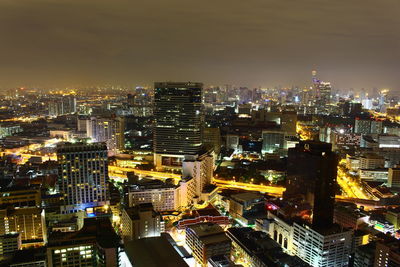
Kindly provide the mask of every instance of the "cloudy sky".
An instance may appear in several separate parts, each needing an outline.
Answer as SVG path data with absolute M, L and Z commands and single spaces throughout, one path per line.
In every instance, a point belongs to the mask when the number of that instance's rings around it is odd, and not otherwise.
M 116 84 L 127 85 L 150 84 L 154 81 L 168 80 L 201 81 L 207 84 L 230 84 L 254 86 L 303 86 L 310 83 L 311 70 L 316 68 L 321 79 L 331 81 L 336 88 L 383 88 L 400 89 L 400 0 L 236 0 L 141 0 L 0 0 L 0 89 L 16 86 L 82 86 L 96 84 Z

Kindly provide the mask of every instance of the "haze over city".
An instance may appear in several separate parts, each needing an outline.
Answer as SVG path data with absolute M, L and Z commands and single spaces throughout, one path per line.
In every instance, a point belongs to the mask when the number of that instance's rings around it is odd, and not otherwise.
M 209 85 L 234 84 L 240 86 L 259 86 L 263 87 L 282 86 L 310 86 L 310 73 L 314 68 L 337 89 L 386 88 L 393 90 L 399 89 L 400 50 L 399 17 L 400 2 L 395 0 L 367 1 L 351 0 L 346 1 L 308 0 L 303 1 L 269 0 L 241 1 L 237 0 L 203 1 L 181 1 L 175 0 L 135 1 L 119 0 L 115 1 L 93 0 L 86 1 L 24 0 L 2 0 L 0 4 L 0 89 L 14 87 L 79 87 L 108 84 L 117 85 L 146 85 L 158 80 L 184 80 L 201 81 Z
M 0 0 L 0 266 L 20 267 L 305 267 L 400 267 L 400 15 L 400 0 L 219 0 L 215 1 L 167 0 L 68 0 Z

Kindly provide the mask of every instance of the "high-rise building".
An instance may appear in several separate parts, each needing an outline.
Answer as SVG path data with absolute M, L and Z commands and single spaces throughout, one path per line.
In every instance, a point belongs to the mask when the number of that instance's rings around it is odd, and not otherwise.
M 375 260 L 374 267 L 391 267 L 400 266 L 400 241 L 392 237 L 386 237 L 386 239 L 381 241 L 378 241 L 376 245 L 375 256 Z
M 262 133 L 263 145 L 262 152 L 267 153 L 273 153 L 278 152 L 282 149 L 284 148 L 284 142 L 285 136 L 284 132 L 280 131 L 277 131 L 269 130 L 267 131 L 263 131 Z
M 321 105 L 323 105 L 330 104 L 331 100 L 331 93 L 332 89 L 331 84 L 330 82 L 320 82 L 318 89 L 319 91 L 319 99 L 318 103 Z
M 215 155 L 218 156 L 220 152 L 221 148 L 221 136 L 220 129 L 218 128 L 204 128 L 203 137 L 203 141 L 204 145 L 208 148 L 208 147 L 213 148 Z
M 353 231 L 343 231 L 341 227 L 330 227 L 323 230 L 319 229 L 318 231 L 307 226 L 294 223 L 293 228 L 293 253 L 301 259 L 310 265 L 316 267 L 324 266 L 329 267 L 341 267 L 348 266 L 350 253 L 352 244 L 352 239 Z
M 301 195 L 311 204 L 313 204 L 313 227 L 326 227 L 333 223 L 335 191 L 335 187 L 337 174 L 338 156 L 332 150 L 332 144 L 313 141 L 302 141 L 294 148 L 290 148 L 288 152 L 288 161 L 286 191 L 284 197 L 289 198 L 295 196 Z
M 382 122 L 383 121 L 366 119 L 358 118 L 359 117 L 355 118 L 355 124 L 354 131 L 355 133 L 364 134 L 381 134 L 383 129 Z
M 29 207 L 13 208 L 9 207 L 0 209 L 0 235 L 4 235 L 18 232 L 20 234 L 20 238 L 22 242 L 22 247 L 24 248 L 37 245 L 41 246 L 45 244 L 47 239 L 46 225 L 45 223 L 44 212 L 41 208 L 33 207 Z
M 205 186 L 210 184 L 213 176 L 214 164 L 214 158 L 211 153 L 205 153 L 199 156 L 194 156 L 186 155 L 184 160 L 182 164 L 182 176 L 185 178 L 193 178 L 195 182 L 196 194 L 198 196 L 200 196 Z
M 57 156 L 59 167 L 59 179 L 58 183 L 59 189 L 64 195 L 64 204 L 61 208 L 61 213 L 67 213 L 74 212 L 88 208 L 108 204 L 107 184 L 108 174 L 108 167 L 107 148 L 104 143 L 82 144 L 65 144 L 57 146 Z
M 154 114 L 155 118 L 154 137 L 154 150 L 155 164 L 157 168 L 168 167 L 179 167 L 185 155 L 196 155 L 199 151 L 202 145 L 203 110 L 202 101 L 202 95 L 203 83 L 177 82 L 156 82 L 154 86 L 155 90 L 154 103 Z
M 136 87 L 133 93 L 127 95 L 127 101 L 128 105 L 131 110 L 133 115 L 136 117 L 147 117 L 153 115 L 153 95 L 150 89 L 141 87 Z
M 125 126 L 125 122 L 124 118 L 120 117 L 92 117 L 87 120 L 87 137 L 91 138 L 93 142 L 106 142 L 108 150 L 114 153 L 117 153 L 125 148 L 125 140 L 124 136 Z
M 317 78 L 317 73 L 314 69 L 314 71 L 312 71 L 312 80 L 314 93 L 315 103 L 319 106 L 323 106 L 330 103 L 331 98 L 331 94 L 332 88 L 330 82 L 326 82 L 322 81 Z
M 376 242 L 371 242 L 371 243 L 364 245 L 355 248 L 354 259 L 354 267 L 372 267 L 374 266 L 375 254 L 376 246 Z

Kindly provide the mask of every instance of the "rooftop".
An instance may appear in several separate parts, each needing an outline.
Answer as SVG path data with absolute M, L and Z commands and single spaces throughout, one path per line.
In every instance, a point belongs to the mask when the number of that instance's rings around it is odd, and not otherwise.
M 195 233 L 202 242 L 204 245 L 228 241 L 230 241 L 229 240 L 221 226 L 217 224 L 209 223 L 201 223 L 199 224 L 191 225 L 187 227 L 187 232 L 189 229 L 191 230 Z
M 173 267 L 188 266 L 165 237 L 161 236 L 162 237 L 153 237 L 133 240 L 125 244 L 125 249 L 126 253 L 133 266 L 142 267 L 159 267 L 157 266 Z
M 88 243 L 93 243 L 97 242 L 101 247 L 106 248 L 110 248 L 119 246 L 120 239 L 114 230 L 109 219 L 110 218 L 89 218 L 84 220 L 84 225 L 81 230 L 74 232 L 62 233 L 64 232 L 54 232 L 49 236 L 48 241 L 48 247 L 54 247 L 64 245 L 72 245 Z

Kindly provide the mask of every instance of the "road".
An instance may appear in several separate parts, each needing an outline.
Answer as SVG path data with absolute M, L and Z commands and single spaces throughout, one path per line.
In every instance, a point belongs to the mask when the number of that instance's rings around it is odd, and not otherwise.
M 212 182 L 214 184 L 221 188 L 234 189 L 241 189 L 249 191 L 254 191 L 267 193 L 271 195 L 280 196 L 282 196 L 283 192 L 287 189 L 286 188 L 278 186 L 259 185 L 255 184 L 245 183 L 226 180 L 218 179 L 214 178 Z

